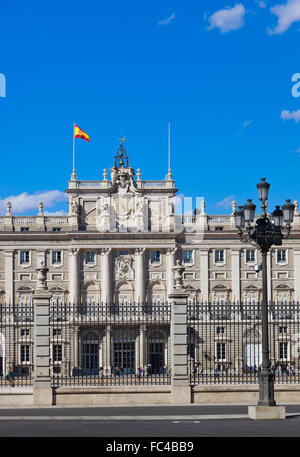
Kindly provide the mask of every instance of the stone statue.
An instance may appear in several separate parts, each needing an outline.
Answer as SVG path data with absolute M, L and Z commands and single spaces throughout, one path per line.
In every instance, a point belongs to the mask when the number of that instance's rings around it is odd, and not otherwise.
M 76 197 L 71 197 L 69 201 L 69 214 L 73 216 L 78 216 L 79 212 L 79 205 L 77 200 Z

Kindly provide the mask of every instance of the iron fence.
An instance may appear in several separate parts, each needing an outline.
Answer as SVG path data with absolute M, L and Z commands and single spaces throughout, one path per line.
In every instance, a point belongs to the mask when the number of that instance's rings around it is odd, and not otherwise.
M 33 309 L 31 304 L 0 304 L 0 387 L 32 386 L 33 364 L 34 357 L 33 350 L 34 331 L 33 324 Z
M 50 365 L 52 386 L 91 386 L 166 385 L 171 383 L 171 304 L 165 303 L 129 304 L 130 303 L 77 305 L 52 301 L 50 305 Z M 261 327 L 261 304 L 257 302 L 194 302 L 187 305 L 187 347 L 189 376 L 191 385 L 206 384 L 234 384 L 257 383 L 262 360 Z M 32 304 L 0 304 L 0 386 L 31 386 L 34 374 L 34 317 Z M 275 383 L 300 383 L 300 305 L 299 301 L 285 302 L 269 302 L 269 340 L 271 367 L 275 376 Z M 13 379 L 6 379 L 10 370 L 13 374 Z
M 52 303 L 50 310 L 50 333 L 52 382 L 54 387 L 61 386 L 89 386 L 162 385 L 170 383 L 171 348 L 170 335 L 170 304 L 137 304 L 123 303 L 108 305 L 103 303 L 80 305 Z
M 261 303 L 254 302 L 236 302 L 232 303 L 214 302 L 190 303 L 188 307 L 188 358 L 191 385 L 206 384 L 229 384 L 258 383 L 258 374 L 261 368 L 262 358 L 261 325 Z M 300 302 L 283 302 L 277 301 L 269 303 L 269 343 L 271 368 L 275 376 L 275 383 L 300 383 Z

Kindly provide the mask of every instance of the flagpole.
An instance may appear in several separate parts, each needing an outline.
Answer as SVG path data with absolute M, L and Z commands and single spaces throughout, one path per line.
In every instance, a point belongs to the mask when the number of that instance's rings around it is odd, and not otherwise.
M 75 171 L 75 123 L 73 123 L 73 174 Z
M 73 169 L 71 177 L 72 182 L 77 180 L 76 170 L 75 172 L 75 123 L 73 123 Z
M 169 171 L 171 169 L 170 158 L 170 121 L 168 124 L 168 167 Z
M 170 121 L 168 124 L 168 180 L 170 181 L 172 180 L 171 163 L 171 147 L 170 143 L 171 139 L 170 130 Z

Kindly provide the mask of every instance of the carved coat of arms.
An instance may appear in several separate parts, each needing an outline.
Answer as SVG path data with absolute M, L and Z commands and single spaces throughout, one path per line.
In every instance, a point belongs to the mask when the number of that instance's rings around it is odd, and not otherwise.
M 122 256 L 116 259 L 115 268 L 115 279 L 118 280 L 133 280 L 134 278 L 133 259 L 129 256 Z

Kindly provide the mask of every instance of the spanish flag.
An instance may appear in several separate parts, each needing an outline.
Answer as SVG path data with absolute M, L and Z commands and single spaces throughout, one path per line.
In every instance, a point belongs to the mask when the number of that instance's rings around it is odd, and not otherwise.
M 74 125 L 74 135 L 75 139 L 77 138 L 81 138 L 89 142 L 90 139 L 88 135 L 75 124 Z

